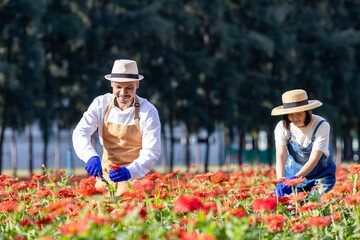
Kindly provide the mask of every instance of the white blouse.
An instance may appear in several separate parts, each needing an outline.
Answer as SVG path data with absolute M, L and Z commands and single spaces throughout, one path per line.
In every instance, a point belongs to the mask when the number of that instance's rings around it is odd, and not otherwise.
M 308 146 L 311 142 L 311 138 L 314 131 L 319 122 L 325 118 L 313 114 L 311 122 L 305 127 L 301 128 L 296 127 L 293 123 L 290 123 L 290 128 L 291 136 L 292 140 L 302 147 Z M 323 122 L 319 127 L 315 135 L 315 139 L 313 145 L 313 149 L 323 152 L 328 158 L 329 154 L 329 144 L 330 126 L 328 122 Z M 284 126 L 282 119 L 277 125 L 274 132 L 275 136 L 275 143 L 276 147 L 281 146 L 287 145 L 288 137 L 288 132 Z

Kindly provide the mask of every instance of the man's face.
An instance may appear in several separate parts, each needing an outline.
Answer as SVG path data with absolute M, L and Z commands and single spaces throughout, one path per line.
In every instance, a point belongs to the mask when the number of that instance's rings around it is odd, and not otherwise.
M 122 105 L 126 105 L 131 103 L 133 101 L 134 97 L 136 94 L 136 90 L 138 89 L 139 85 L 139 81 L 123 82 L 117 82 L 111 81 L 111 85 L 113 89 L 113 93 L 116 97 L 118 103 Z

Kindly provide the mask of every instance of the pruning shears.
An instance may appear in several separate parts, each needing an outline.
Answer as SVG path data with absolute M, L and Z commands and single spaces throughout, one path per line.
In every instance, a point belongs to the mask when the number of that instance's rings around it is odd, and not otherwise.
M 96 177 L 102 181 L 107 185 L 109 185 L 109 182 L 103 177 L 104 176 L 99 173 L 101 172 L 98 172 Z

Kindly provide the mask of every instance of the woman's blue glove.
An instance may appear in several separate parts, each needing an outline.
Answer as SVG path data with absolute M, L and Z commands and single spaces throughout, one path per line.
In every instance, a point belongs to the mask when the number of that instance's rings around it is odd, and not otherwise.
M 277 182 L 276 187 L 274 190 L 274 194 L 277 196 L 283 197 L 284 196 L 283 187 L 283 183 L 281 182 L 282 183 L 278 183 Z
M 101 175 L 103 175 L 101 163 L 100 158 L 97 156 L 92 156 L 87 162 L 85 166 L 85 170 L 92 176 L 96 176 L 99 171 Z
M 114 182 L 126 181 L 130 179 L 131 177 L 129 170 L 125 167 L 121 167 L 117 170 L 110 170 L 109 173 L 109 178 Z
M 289 195 L 292 193 L 294 187 L 295 188 L 296 186 L 287 185 L 283 185 L 283 192 Z M 287 179 L 288 180 L 290 180 L 298 178 L 295 176 L 293 176 Z M 286 180 L 284 181 L 286 182 Z

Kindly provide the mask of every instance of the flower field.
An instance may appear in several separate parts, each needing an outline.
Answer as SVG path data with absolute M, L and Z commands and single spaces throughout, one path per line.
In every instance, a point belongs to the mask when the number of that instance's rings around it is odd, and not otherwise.
M 130 191 L 121 198 L 104 198 L 102 190 L 94 189 L 96 178 L 85 176 L 68 177 L 63 170 L 53 174 L 46 172 L 42 175 L 33 175 L 26 179 L 14 179 L 8 175 L 0 175 L 0 239 L 7 239 L 135 239 L 281 239 L 360 239 L 360 196 L 358 175 L 360 165 L 352 165 L 346 168 L 341 166 L 337 168 L 337 183 L 331 191 L 321 196 L 316 188 L 314 194 L 300 193 L 285 197 L 276 197 L 273 190 L 277 182 L 274 169 L 262 165 L 252 169 L 248 166 L 242 166 L 228 173 L 221 172 L 202 174 L 194 171 L 184 173 L 177 171 L 164 175 L 157 173 L 147 175 L 144 179 L 130 182 Z

